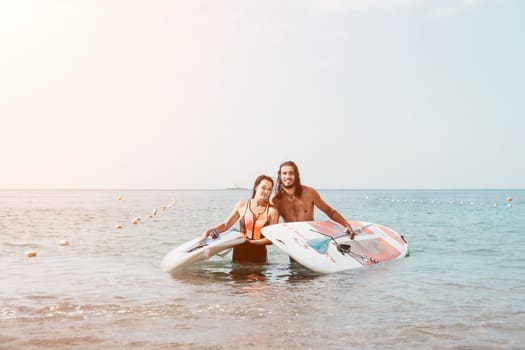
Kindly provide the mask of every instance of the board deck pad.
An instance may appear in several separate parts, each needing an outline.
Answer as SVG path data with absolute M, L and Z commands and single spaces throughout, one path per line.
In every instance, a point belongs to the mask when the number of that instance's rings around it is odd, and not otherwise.
M 346 244 L 350 244 L 351 250 L 355 255 L 351 255 L 355 259 L 357 259 L 357 256 L 366 256 L 370 258 L 370 262 L 366 264 L 374 264 L 374 262 L 383 262 L 392 260 L 400 256 L 401 252 L 393 247 L 388 242 L 381 238 L 375 238 L 371 239 L 365 240 L 344 241 L 340 243 Z

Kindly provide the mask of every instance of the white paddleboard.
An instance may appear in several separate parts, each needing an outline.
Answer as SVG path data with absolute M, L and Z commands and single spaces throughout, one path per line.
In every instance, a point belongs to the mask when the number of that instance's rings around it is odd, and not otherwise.
M 355 239 L 351 241 L 341 225 L 331 221 L 311 221 L 309 222 L 292 222 L 267 226 L 262 229 L 262 233 L 276 246 L 281 249 L 299 263 L 312 270 L 321 273 L 332 273 L 390 261 L 405 257 L 408 253 L 408 244 L 402 236 L 391 229 L 381 225 L 358 221 L 349 221 L 356 234 Z
M 200 238 L 196 238 L 177 247 L 170 251 L 163 259 L 161 263 L 161 267 L 164 271 L 171 272 L 199 261 L 205 260 L 227 249 L 243 243 L 245 242 L 246 238 L 244 234 L 236 230 L 231 230 L 221 234 L 217 239 L 209 238 L 202 242 L 201 243 Z

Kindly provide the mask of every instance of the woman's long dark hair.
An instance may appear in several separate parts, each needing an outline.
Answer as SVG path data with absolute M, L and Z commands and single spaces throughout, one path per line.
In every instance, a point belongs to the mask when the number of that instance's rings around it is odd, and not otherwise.
M 292 166 L 294 170 L 295 178 L 295 183 L 294 181 L 295 188 L 294 193 L 295 197 L 301 197 L 302 193 L 302 186 L 301 182 L 298 168 L 296 164 L 292 161 L 284 161 L 280 166 L 278 171 L 277 178 L 276 197 L 281 198 L 283 189 L 283 184 L 281 178 L 281 171 L 282 167 L 287 166 Z
M 251 198 L 253 199 L 255 196 L 256 191 L 256 187 L 264 180 L 267 180 L 271 182 L 273 188 L 274 183 L 273 179 L 269 176 L 265 175 L 261 175 L 257 177 L 254 183 L 252 191 L 252 195 Z

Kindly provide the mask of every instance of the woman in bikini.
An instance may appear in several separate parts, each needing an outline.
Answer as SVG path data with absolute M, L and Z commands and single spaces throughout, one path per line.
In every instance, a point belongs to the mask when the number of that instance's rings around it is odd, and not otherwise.
M 201 236 L 201 241 L 209 237 L 218 237 L 219 234 L 228 230 L 239 220 L 240 231 L 244 233 L 247 239 L 245 243 L 234 247 L 232 261 L 235 262 L 267 262 L 267 253 L 266 246 L 272 243 L 262 235 L 261 231 L 262 227 L 272 224 L 278 223 L 279 215 L 277 209 L 271 205 L 269 201 L 272 191 L 274 183 L 271 177 L 264 175 L 260 175 L 255 179 L 251 198 L 237 202 L 228 218 L 223 222 L 205 231 Z

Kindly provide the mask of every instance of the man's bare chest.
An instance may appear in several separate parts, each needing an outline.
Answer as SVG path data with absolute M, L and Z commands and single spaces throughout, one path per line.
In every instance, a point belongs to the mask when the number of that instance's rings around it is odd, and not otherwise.
M 306 201 L 300 198 L 294 197 L 283 198 L 278 208 L 280 213 L 284 220 L 289 222 L 296 221 L 302 221 L 313 220 L 313 205 L 310 201 Z

